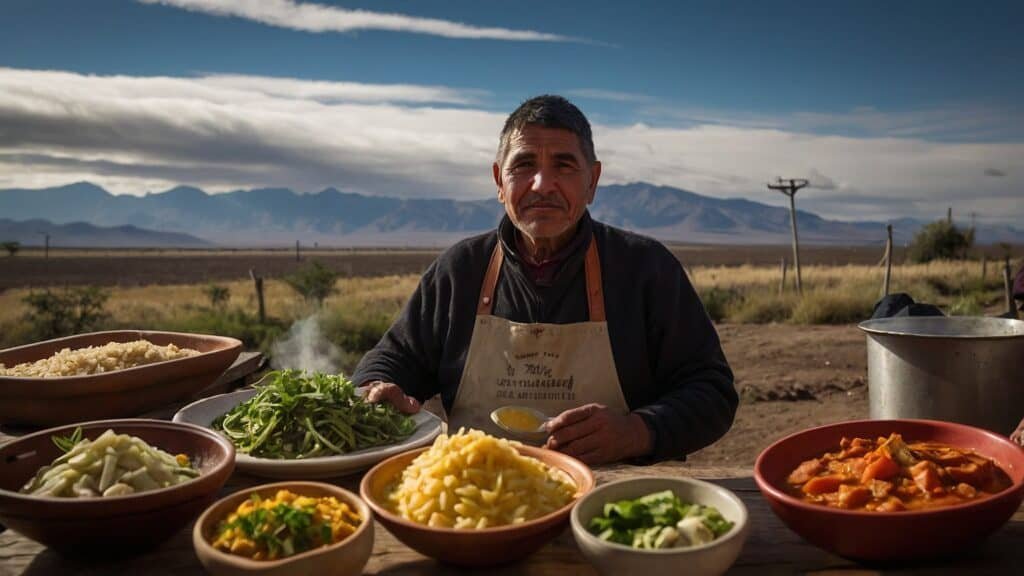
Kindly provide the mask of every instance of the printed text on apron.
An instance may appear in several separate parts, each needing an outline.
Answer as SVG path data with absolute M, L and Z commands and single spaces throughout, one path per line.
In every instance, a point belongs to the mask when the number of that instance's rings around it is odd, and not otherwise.
M 591 238 L 585 260 L 586 284 L 590 321 L 569 324 L 517 323 L 492 315 L 494 294 L 504 257 L 500 241 L 495 248 L 482 286 L 474 328 L 461 380 L 449 417 L 448 429 L 452 434 L 462 427 L 479 429 L 493 435 L 502 436 L 502 431 L 490 421 L 490 412 L 502 406 L 513 405 L 530 406 L 550 416 L 592 402 L 603 404 L 624 414 L 628 411 L 614 364 L 605 315 L 600 263 L 595 239 Z

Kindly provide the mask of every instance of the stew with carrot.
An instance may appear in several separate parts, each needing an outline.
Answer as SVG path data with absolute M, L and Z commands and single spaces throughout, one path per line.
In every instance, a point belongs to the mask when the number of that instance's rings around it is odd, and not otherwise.
M 841 439 L 838 450 L 804 462 L 789 474 L 787 481 L 791 494 L 807 502 L 843 509 L 888 512 L 937 508 L 979 499 L 995 494 L 1009 487 L 1012 483 L 1007 474 L 992 460 L 969 450 L 934 442 L 905 443 L 900 434 L 893 433 L 887 438 L 880 437 L 874 441 L 865 438 Z

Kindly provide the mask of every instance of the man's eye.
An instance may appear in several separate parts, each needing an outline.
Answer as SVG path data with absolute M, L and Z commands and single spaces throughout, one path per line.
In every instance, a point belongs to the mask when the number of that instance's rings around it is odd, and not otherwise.
M 567 162 L 561 162 L 558 166 L 559 170 L 564 173 L 569 173 L 574 172 L 578 169 L 574 164 Z
M 511 171 L 518 173 L 524 172 L 533 168 L 534 164 L 535 163 L 527 161 L 525 162 L 520 162 L 512 165 Z

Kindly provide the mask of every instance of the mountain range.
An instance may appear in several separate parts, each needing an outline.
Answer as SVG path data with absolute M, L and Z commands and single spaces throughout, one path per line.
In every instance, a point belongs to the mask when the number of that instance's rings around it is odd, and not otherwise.
M 73 222 L 66 224 L 57 224 L 41 219 L 33 219 L 21 221 L 0 218 L 0 242 L 14 241 L 27 246 L 43 244 L 47 235 L 54 240 L 54 244 L 63 247 L 83 247 L 98 248 L 131 247 L 147 248 L 164 247 L 196 248 L 211 247 L 211 243 L 185 233 L 163 232 L 143 229 L 130 225 L 107 227 L 95 226 L 85 222 Z
M 115 195 L 91 183 L 81 182 L 53 188 L 0 190 L 0 218 L 18 221 L 44 219 L 61 226 L 80 221 L 98 227 L 126 227 L 180 235 L 166 238 L 170 245 L 191 245 L 196 241 L 228 246 L 285 246 L 299 242 L 324 246 L 443 246 L 465 237 L 493 228 L 504 212 L 497 200 L 410 199 L 343 192 L 330 188 L 314 193 L 301 194 L 285 188 L 266 188 L 209 194 L 195 187 L 179 186 L 163 192 L 141 195 Z M 786 244 L 791 239 L 789 210 L 744 199 L 716 199 L 677 188 L 640 183 L 600 186 L 590 210 L 596 220 L 671 242 L 718 244 Z M 802 242 L 813 244 L 873 244 L 885 239 L 884 223 L 828 220 L 810 212 L 798 211 L 798 228 Z M 1024 242 L 1024 232 L 1008 226 L 984 226 L 975 231 L 978 243 Z M 906 243 L 925 222 L 912 219 L 893 220 L 895 242 Z M 35 227 L 24 243 L 39 244 L 42 238 Z M 145 246 L 151 246 L 159 237 L 150 235 Z

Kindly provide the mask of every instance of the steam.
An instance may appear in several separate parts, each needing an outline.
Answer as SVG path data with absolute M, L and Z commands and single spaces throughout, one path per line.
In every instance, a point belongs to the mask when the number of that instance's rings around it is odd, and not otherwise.
M 272 356 L 271 365 L 276 369 L 294 369 L 335 374 L 339 373 L 342 356 L 341 349 L 326 339 L 319 328 L 319 317 L 315 314 L 293 323 L 287 335 L 273 344 L 271 351 Z

